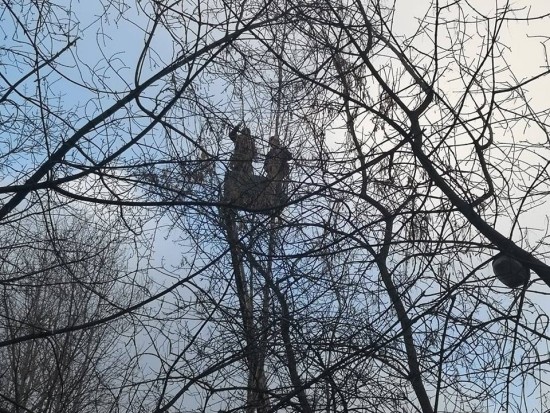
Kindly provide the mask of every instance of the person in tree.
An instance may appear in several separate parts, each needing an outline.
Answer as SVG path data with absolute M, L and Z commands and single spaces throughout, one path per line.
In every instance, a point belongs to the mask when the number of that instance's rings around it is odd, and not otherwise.
M 250 132 L 250 129 L 246 127 L 241 128 L 242 123 L 240 123 L 234 127 L 229 134 L 230 139 L 234 142 L 235 147 L 230 159 L 230 163 L 229 167 L 231 171 L 240 172 L 248 176 L 253 176 L 253 168 L 252 163 L 257 154 L 256 146 L 253 137 Z
M 288 182 L 289 170 L 289 162 L 292 158 L 292 156 L 288 149 L 281 145 L 281 144 L 277 136 L 272 136 L 269 140 L 270 149 L 267 154 L 265 159 L 264 168 L 267 177 L 274 187 L 274 193 L 277 195 L 281 195 L 286 193 L 286 187 Z

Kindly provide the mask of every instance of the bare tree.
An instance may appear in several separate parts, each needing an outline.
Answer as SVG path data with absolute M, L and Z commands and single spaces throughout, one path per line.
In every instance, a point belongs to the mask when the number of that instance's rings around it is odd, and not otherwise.
M 58 2 L 4 1 L 0 104 L 1 168 L 3 175 L 0 226 L 18 225 L 4 245 L 22 244 L 28 223 L 71 215 L 73 204 L 82 205 L 135 241 L 135 270 L 145 267 L 157 278 L 142 297 L 120 304 L 104 301 L 109 310 L 86 320 L 41 331 L 18 330 L 0 342 L 5 351 L 57 339 L 70 331 L 85 334 L 127 316 L 135 328 L 133 352 L 142 373 L 127 386 L 144 411 L 363 411 L 374 412 L 401 411 L 543 411 L 547 409 L 548 318 L 542 305 L 550 280 L 545 216 L 548 160 L 548 106 L 541 94 L 549 74 L 546 53 L 548 10 L 539 4 L 537 10 L 505 1 L 427 2 L 346 1 L 301 2 L 249 0 L 217 2 L 104 1 L 94 10 Z M 285 193 L 276 209 L 260 189 L 269 188 L 270 152 L 276 142 L 288 151 L 278 187 Z M 513 290 L 496 281 L 491 262 L 498 253 L 517 265 L 523 275 Z M 151 257 L 164 225 L 178 249 L 164 255 L 178 255 L 178 264 L 152 266 Z M 242 124 L 257 153 L 242 159 L 234 153 L 235 125 Z M 246 161 L 246 179 L 241 180 L 237 196 L 226 194 L 239 161 Z M 520 45 L 537 45 L 518 59 L 515 40 L 528 30 Z M 17 295 L 25 296 L 28 287 L 18 286 Z
M 126 306 L 132 290 L 124 291 L 120 282 L 125 276 L 124 251 L 120 240 L 113 233 L 101 231 L 87 219 L 78 221 L 75 217 L 68 222 L 59 222 L 54 226 L 44 226 L 39 223 L 25 231 L 25 240 L 21 239 L 22 231 L 11 233 L 3 230 L 2 239 L 7 247 L 3 249 L 0 268 L 1 300 L 0 335 L 4 340 L 65 328 L 68 332 L 39 341 L 26 341 L 1 349 L 1 405 L 8 411 L 79 412 L 117 411 L 122 406 L 121 377 L 129 371 L 121 371 L 121 366 L 130 367 L 122 347 L 121 335 L 125 330 L 123 321 L 70 332 L 70 329 L 108 315 L 107 309 L 111 305 Z

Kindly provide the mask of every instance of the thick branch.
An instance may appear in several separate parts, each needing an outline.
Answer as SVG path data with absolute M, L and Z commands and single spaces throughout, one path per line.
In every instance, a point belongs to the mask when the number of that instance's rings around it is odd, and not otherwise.
M 550 286 L 550 267 L 525 250 L 518 246 L 507 237 L 503 235 L 491 226 L 475 211 L 474 207 L 462 199 L 447 183 L 444 179 L 437 171 L 429 158 L 422 150 L 421 146 L 415 143 L 421 140 L 413 138 L 410 143 L 414 154 L 420 162 L 432 181 L 440 188 L 454 206 L 461 212 L 464 217 L 488 239 L 499 248 L 500 251 L 513 258 L 521 262 L 536 273 L 546 284 Z M 414 135 L 422 133 L 417 120 L 412 125 Z

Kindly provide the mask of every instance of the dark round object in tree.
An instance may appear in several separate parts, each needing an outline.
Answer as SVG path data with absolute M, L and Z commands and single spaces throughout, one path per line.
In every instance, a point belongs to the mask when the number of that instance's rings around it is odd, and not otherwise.
M 530 270 L 520 262 L 510 257 L 503 254 L 498 254 L 494 259 L 492 264 L 494 273 L 503 284 L 510 288 L 516 288 L 521 286 L 528 282 L 530 277 Z

